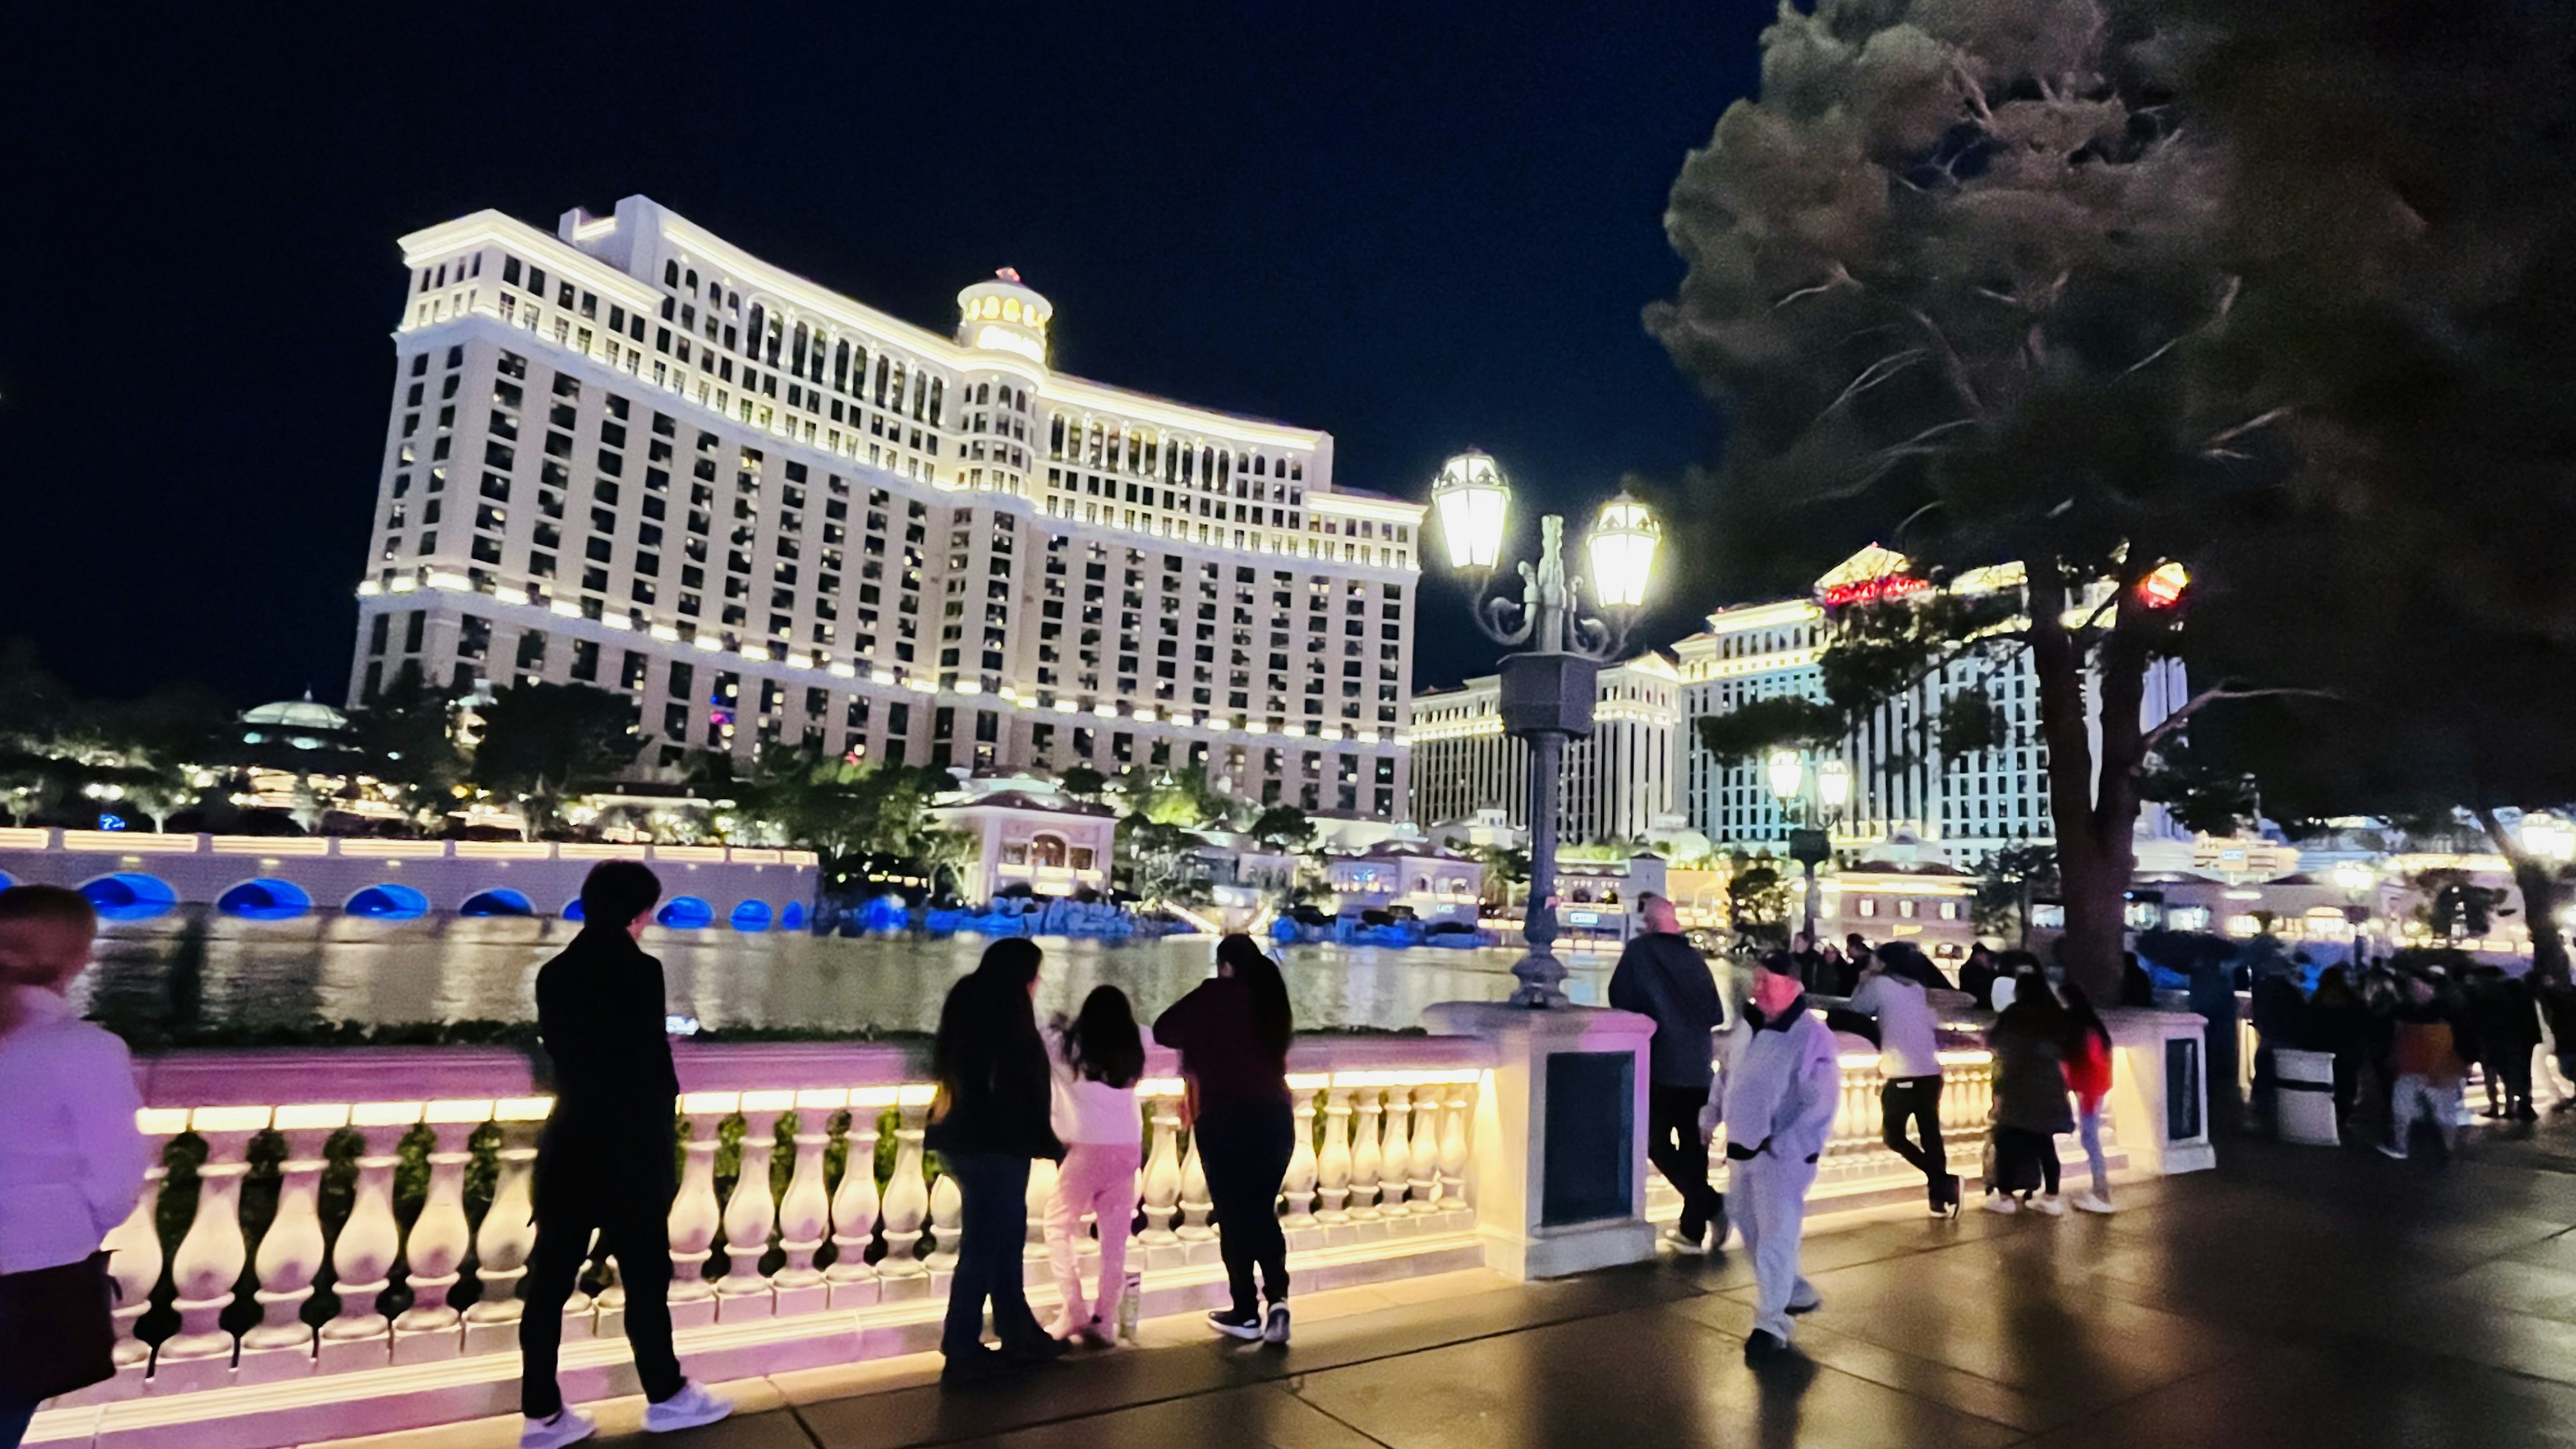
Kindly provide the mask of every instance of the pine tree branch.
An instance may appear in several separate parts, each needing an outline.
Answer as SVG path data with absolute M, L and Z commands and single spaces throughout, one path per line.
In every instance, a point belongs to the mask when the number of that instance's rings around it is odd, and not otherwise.
M 2200 710 L 2210 704 L 2222 701 L 2275 697 L 2305 697 L 2333 699 L 2342 697 L 2334 691 L 2313 688 L 2281 687 L 2246 689 L 2231 689 L 2221 685 L 2205 689 L 2192 696 L 2141 737 L 2140 760 L 2132 767 L 2131 774 L 2143 773 L 2145 757 Z

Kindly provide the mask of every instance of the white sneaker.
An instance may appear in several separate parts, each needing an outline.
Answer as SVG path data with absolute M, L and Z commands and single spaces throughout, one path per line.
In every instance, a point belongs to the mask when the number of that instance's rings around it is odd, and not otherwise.
M 1291 1315 L 1289 1307 L 1284 1303 L 1274 1303 L 1269 1307 L 1261 1335 L 1264 1342 L 1273 1345 L 1286 1345 L 1291 1339 Z
M 596 1432 L 596 1423 L 589 1417 L 567 1407 L 546 1418 L 524 1418 L 519 1442 L 522 1449 L 560 1449 L 588 1438 Z
M 2111 1214 L 2116 1210 L 2110 1201 L 2088 1190 L 2073 1201 L 2073 1206 L 2083 1212 L 2106 1215 Z
M 728 1417 L 735 1406 L 709 1394 L 695 1383 L 688 1383 L 670 1399 L 648 1405 L 643 1426 L 650 1433 L 666 1433 L 713 1423 Z
M 2063 1216 L 2066 1211 L 2066 1205 L 2060 1197 L 2053 1195 L 2033 1197 L 2028 1204 L 2032 1210 L 2054 1217 Z
M 1709 1250 L 1705 1235 L 1701 1238 L 1691 1238 L 1681 1233 L 1677 1227 L 1665 1226 L 1658 1234 L 1659 1243 L 1679 1254 L 1694 1255 L 1704 1254 Z
M 2004 1215 L 2011 1215 L 2019 1212 L 2019 1202 L 2008 1195 L 2000 1194 L 1989 1194 L 1981 1201 L 1981 1207 L 1987 1211 Z

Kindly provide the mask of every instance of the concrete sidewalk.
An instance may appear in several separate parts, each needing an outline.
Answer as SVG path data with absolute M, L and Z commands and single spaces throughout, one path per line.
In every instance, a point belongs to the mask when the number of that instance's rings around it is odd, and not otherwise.
M 1285 1350 L 1220 1344 L 1187 1319 L 1151 1322 L 1140 1344 L 971 1392 L 942 1392 L 932 1355 L 725 1385 L 746 1410 L 728 1423 L 679 1437 L 671 1449 L 886 1449 L 915 1445 L 1270 1445 L 1285 1449 L 1687 1445 L 2475 1445 L 2495 1449 L 2576 1441 L 2576 1121 L 2564 1116 L 2534 1128 L 2489 1129 L 2448 1169 L 2388 1162 L 2365 1149 L 2298 1149 L 2239 1139 L 2222 1144 L 2219 1172 L 2120 1186 L 2116 1218 L 1966 1215 L 1954 1224 L 1887 1209 L 1831 1224 L 1809 1237 L 1805 1263 L 1825 1306 L 1800 1324 L 1797 1358 L 1755 1374 L 1739 1358 L 1750 1319 L 1751 1275 L 1740 1251 L 1517 1287 L 1479 1271 L 1300 1298 L 1297 1341 Z M 515 1442 L 515 1419 L 356 1442 L 399 1449 L 500 1449 Z M 612 1436 L 640 1424 L 641 1400 L 594 1406 Z

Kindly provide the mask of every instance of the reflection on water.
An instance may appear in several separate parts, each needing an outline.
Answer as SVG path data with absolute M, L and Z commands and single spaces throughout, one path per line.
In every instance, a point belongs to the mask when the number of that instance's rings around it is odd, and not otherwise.
M 204 1023 L 258 1027 L 346 1021 L 385 1023 L 528 1019 L 535 971 L 577 928 L 562 921 L 524 918 L 439 918 L 391 924 L 324 914 L 290 922 L 256 923 L 192 911 L 151 922 L 106 925 L 87 1003 L 96 1014 L 168 1020 L 175 1004 Z M 982 938 L 867 940 L 653 929 L 644 948 L 663 960 L 673 1010 L 695 1015 L 707 1025 L 931 1030 L 948 983 L 969 969 L 986 943 Z M 1439 1000 L 1497 1000 L 1510 992 L 1516 950 L 1391 949 L 1293 945 L 1281 953 L 1299 1026 L 1418 1026 L 1421 1008 Z M 1049 955 L 1040 993 L 1040 1011 L 1069 1010 L 1096 984 L 1118 984 L 1151 1016 L 1209 973 L 1214 938 L 1188 937 L 1135 944 L 1040 938 Z M 1571 957 L 1567 993 L 1579 1003 L 1600 1004 L 1611 958 Z

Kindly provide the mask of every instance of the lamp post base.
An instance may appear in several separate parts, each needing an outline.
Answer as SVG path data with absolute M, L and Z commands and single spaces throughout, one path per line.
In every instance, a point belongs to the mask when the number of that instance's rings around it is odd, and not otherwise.
M 1565 1006 L 1569 1001 L 1560 986 L 1566 975 L 1564 966 L 1544 947 L 1534 949 L 1512 967 L 1514 977 L 1521 983 L 1508 1000 L 1509 1005 L 1545 1009 Z

